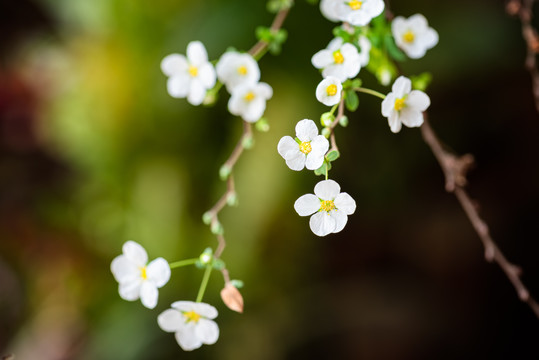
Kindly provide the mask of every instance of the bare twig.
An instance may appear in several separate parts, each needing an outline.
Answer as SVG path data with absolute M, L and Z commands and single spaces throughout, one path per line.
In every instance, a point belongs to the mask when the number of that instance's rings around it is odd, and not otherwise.
M 493 262 L 497 263 L 515 288 L 520 300 L 528 304 L 537 317 L 539 318 L 539 305 L 534 298 L 530 295 L 529 291 L 520 279 L 521 271 L 519 267 L 509 262 L 493 240 L 489 233 L 489 229 L 484 220 L 480 217 L 474 204 L 464 188 L 466 184 L 466 174 L 468 170 L 473 163 L 473 157 L 469 154 L 459 157 L 445 149 L 432 128 L 425 112 L 424 121 L 421 130 L 424 140 L 431 149 L 439 163 L 444 173 L 446 182 L 446 190 L 455 194 L 463 209 L 472 224 L 484 246 L 485 254 L 485 259 L 489 262 Z
M 286 8 L 279 11 L 274 19 L 270 28 L 270 31 L 274 33 L 278 31 L 282 26 L 291 8 Z M 263 40 L 260 40 L 247 52 L 255 58 L 256 58 L 261 54 L 265 52 L 269 45 L 269 43 Z
M 533 27 L 531 23 L 533 15 L 533 5 L 536 0 L 509 0 L 506 5 L 506 9 L 507 13 L 513 16 L 518 16 L 522 25 L 522 35 L 527 45 L 527 52 L 525 65 L 531 76 L 536 109 L 539 113 L 539 71 L 536 56 L 539 52 L 539 37 L 537 31 Z

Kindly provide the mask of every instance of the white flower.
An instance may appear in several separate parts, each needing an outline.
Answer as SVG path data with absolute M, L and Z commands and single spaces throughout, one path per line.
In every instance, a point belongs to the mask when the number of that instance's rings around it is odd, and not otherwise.
M 389 125 L 392 132 L 397 133 L 401 130 L 402 124 L 408 127 L 418 127 L 422 125 L 423 121 L 423 116 L 422 112 L 426 110 L 430 105 L 430 98 L 424 92 L 417 90 L 411 90 L 411 80 L 401 75 L 394 83 L 391 91 L 382 102 L 382 115 L 388 118 Z
M 232 93 L 233 89 L 238 85 L 246 83 L 257 83 L 260 78 L 260 72 L 258 64 L 250 54 L 234 52 L 228 52 L 222 55 L 216 66 L 217 76 L 221 82 L 225 84 L 229 93 Z
M 316 89 L 316 96 L 317 100 L 327 106 L 332 106 L 339 103 L 341 99 L 342 85 L 338 78 L 330 76 L 320 82 Z
M 241 116 L 245 121 L 253 123 L 259 120 L 262 116 L 266 107 L 266 101 L 272 97 L 273 92 L 271 86 L 262 82 L 260 83 L 248 83 L 239 85 L 234 88 L 228 103 L 228 110 L 234 115 Z
M 318 129 L 313 120 L 305 119 L 298 122 L 295 128 L 296 134 L 298 141 L 289 136 L 285 136 L 281 138 L 278 144 L 278 152 L 285 160 L 288 167 L 293 170 L 300 171 L 305 167 L 310 170 L 315 170 L 323 165 L 325 153 L 329 150 L 329 141 L 323 136 L 318 134 Z
M 311 229 L 315 235 L 321 236 L 325 236 L 331 233 L 336 233 L 341 231 L 347 223 L 347 216 L 353 214 L 356 208 L 356 204 L 353 198 L 349 194 L 340 192 L 340 187 L 338 183 L 332 180 L 324 180 L 315 185 L 314 194 L 306 194 L 297 199 L 294 205 L 295 209 L 300 216 L 307 216 L 312 215 L 309 223 Z
M 368 24 L 371 20 L 373 18 L 379 15 L 383 12 L 385 5 L 383 0 L 365 0 L 361 1 L 355 0 L 338 0 L 335 11 L 340 20 L 347 22 L 355 26 L 363 26 Z
M 339 22 L 340 20 L 339 15 L 336 9 L 336 6 L 340 0 L 321 0 L 320 3 L 320 10 L 323 16 L 327 18 L 329 20 L 335 22 Z
M 435 30 L 429 27 L 427 21 L 423 15 L 419 14 L 415 14 L 407 19 L 399 16 L 394 19 L 391 25 L 393 36 L 398 47 L 402 49 L 410 58 L 415 59 L 423 57 L 428 49 L 432 48 L 437 44 L 439 39 L 438 34 Z
M 360 57 L 357 48 L 353 45 L 349 43 L 343 43 L 343 38 L 337 37 L 328 44 L 327 48 L 316 53 L 311 60 L 313 66 L 319 69 L 323 69 L 322 73 L 323 77 L 333 76 L 337 78 L 342 82 L 349 78 L 355 77 L 359 72 L 361 67 L 360 62 Z
M 165 57 L 161 63 L 161 68 L 164 74 L 170 77 L 167 82 L 167 90 L 172 97 L 179 98 L 187 98 L 188 102 L 194 105 L 200 105 L 203 101 L 206 95 L 206 91 L 214 86 L 216 82 L 216 75 L 214 67 L 208 60 L 208 56 L 204 45 L 198 41 L 193 41 L 188 44 L 187 49 L 187 59 L 184 55 L 176 54 L 172 54 Z
M 170 277 L 170 268 L 168 262 L 164 259 L 160 257 L 147 264 L 148 260 L 147 253 L 143 247 L 134 241 L 128 241 L 122 246 L 123 254 L 116 257 L 111 264 L 111 270 L 115 278 L 119 283 L 119 293 L 121 298 L 130 301 L 136 300 L 140 297 L 142 304 L 147 308 L 152 309 L 156 306 L 158 298 L 158 289 L 165 285 L 168 281 Z
M 372 46 L 371 43 L 366 36 L 361 35 L 358 42 L 360 47 L 359 58 L 360 66 L 363 67 L 367 66 L 369 62 L 370 58 L 370 51 Z
M 178 301 L 171 305 L 172 309 L 166 310 L 158 316 L 158 323 L 161 329 L 167 332 L 174 332 L 176 340 L 182 349 L 186 351 L 190 351 L 198 348 L 205 344 L 213 344 L 218 340 L 219 334 L 219 329 L 216 323 L 211 320 L 216 318 L 218 314 L 217 310 L 211 305 L 204 303 L 197 303 L 189 301 Z

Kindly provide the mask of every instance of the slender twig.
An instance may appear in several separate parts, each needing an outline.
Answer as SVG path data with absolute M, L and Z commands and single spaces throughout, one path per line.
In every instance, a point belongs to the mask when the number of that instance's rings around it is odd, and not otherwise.
M 328 128 L 330 129 L 330 139 L 331 147 L 328 151 L 328 153 L 332 151 L 338 151 L 338 145 L 337 147 L 334 131 L 335 127 L 339 124 L 340 120 L 344 115 L 344 103 L 345 99 L 344 97 L 344 93 L 343 93 L 340 101 L 338 106 L 337 115 L 334 120 L 330 125 Z
M 518 16 L 522 25 L 522 34 L 527 46 L 527 53 L 525 63 L 526 68 L 530 73 L 532 80 L 533 92 L 536 110 L 539 112 L 539 74 L 538 65 L 536 60 L 536 56 L 539 52 L 539 37 L 536 29 L 532 26 L 533 6 L 535 0 L 511 0 L 507 2 L 506 9 L 507 13 L 514 16 Z
M 278 31 L 282 26 L 291 8 L 286 8 L 279 11 L 273 21 L 270 27 L 270 31 L 274 33 Z M 247 52 L 251 55 L 256 59 L 268 49 L 269 43 L 263 40 L 260 40 Z
M 489 262 L 494 262 L 498 264 L 512 284 L 521 300 L 528 304 L 537 317 L 539 318 L 539 305 L 531 295 L 529 291 L 520 278 L 521 272 L 520 268 L 507 260 L 490 235 L 488 226 L 485 221 L 481 218 L 472 200 L 464 188 L 466 184 L 466 173 L 473 162 L 473 158 L 470 154 L 459 157 L 445 149 L 432 128 L 425 112 L 424 121 L 421 130 L 424 140 L 430 148 L 441 167 L 444 173 L 446 182 L 446 190 L 455 194 L 463 209 L 483 244 L 485 252 L 485 259 Z

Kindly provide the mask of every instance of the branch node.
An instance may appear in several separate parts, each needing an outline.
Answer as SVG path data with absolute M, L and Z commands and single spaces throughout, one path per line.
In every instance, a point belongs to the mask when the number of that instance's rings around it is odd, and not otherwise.
M 495 257 L 496 251 L 494 247 L 492 246 L 485 246 L 485 255 L 484 255 L 487 262 L 493 262 Z

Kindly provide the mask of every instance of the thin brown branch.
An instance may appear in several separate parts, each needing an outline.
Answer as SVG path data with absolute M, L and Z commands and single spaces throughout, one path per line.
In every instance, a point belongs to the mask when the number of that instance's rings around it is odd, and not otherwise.
M 506 5 L 506 12 L 510 15 L 519 17 L 522 29 L 522 34 L 527 46 L 527 53 L 525 63 L 526 69 L 530 72 L 536 109 L 539 113 L 539 72 L 536 57 L 539 52 L 539 36 L 536 30 L 532 25 L 533 11 L 533 7 L 535 0 L 509 0 Z
M 270 28 L 271 32 L 275 33 L 281 28 L 291 8 L 287 8 L 279 11 L 274 19 Z M 258 56 L 266 51 L 269 45 L 269 43 L 263 40 L 260 40 L 247 52 L 251 55 L 256 59 Z
M 473 158 L 470 154 L 459 157 L 445 149 L 432 128 L 425 112 L 424 121 L 421 130 L 424 140 L 431 149 L 439 163 L 444 173 L 446 182 L 446 190 L 455 194 L 463 209 L 483 244 L 485 252 L 485 259 L 489 262 L 494 262 L 498 264 L 512 284 L 521 300 L 528 304 L 537 317 L 539 318 L 539 305 L 531 295 L 529 291 L 520 278 L 521 272 L 520 268 L 507 260 L 490 235 L 489 229 L 486 223 L 480 216 L 472 200 L 464 188 L 466 184 L 466 174 L 473 162 Z
M 341 119 L 344 115 L 344 91 L 343 93 L 338 107 L 337 114 L 337 115 L 334 120 L 330 125 L 328 128 L 330 129 L 330 139 L 331 147 L 328 151 L 328 153 L 332 151 L 338 151 L 338 147 L 336 143 L 336 140 L 334 132 L 335 127 L 338 125 Z

